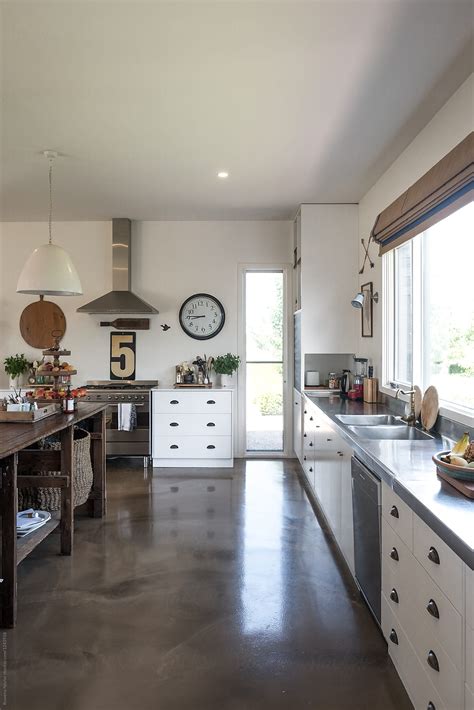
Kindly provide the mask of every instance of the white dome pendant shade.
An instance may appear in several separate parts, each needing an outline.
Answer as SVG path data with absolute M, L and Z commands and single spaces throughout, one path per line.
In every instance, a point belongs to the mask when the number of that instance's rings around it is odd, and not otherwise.
M 63 248 L 52 243 L 48 243 L 40 246 L 31 254 L 23 268 L 18 281 L 17 288 L 18 293 L 58 296 L 74 296 L 83 294 L 81 283 L 76 269 L 69 255 Z
M 50 197 L 49 214 L 49 243 L 40 246 L 31 254 L 23 268 L 17 284 L 17 292 L 27 294 L 61 296 L 71 296 L 82 295 L 83 291 L 78 273 L 68 253 L 61 247 L 52 243 L 52 168 L 53 160 L 57 157 L 57 153 L 45 150 L 44 155 L 49 159 L 49 193 Z

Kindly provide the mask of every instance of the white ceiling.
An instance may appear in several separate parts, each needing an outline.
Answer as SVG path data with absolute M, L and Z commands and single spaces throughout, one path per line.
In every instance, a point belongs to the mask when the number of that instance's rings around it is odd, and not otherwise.
M 100 220 L 122 215 L 135 219 L 289 219 L 300 202 L 357 201 L 472 71 L 472 5 L 470 0 L 328 0 L 317 2 L 119 2 L 17 2 L 3 2 L 2 220 L 43 220 L 47 218 L 47 165 L 39 153 L 48 147 L 65 155 L 56 166 L 56 219 Z M 224 169 L 230 172 L 229 180 L 217 180 L 216 172 Z

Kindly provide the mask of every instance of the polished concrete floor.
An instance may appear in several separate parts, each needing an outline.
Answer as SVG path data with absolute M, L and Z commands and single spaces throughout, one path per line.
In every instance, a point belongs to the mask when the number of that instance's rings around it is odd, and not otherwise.
M 382 637 L 351 583 L 316 518 L 297 477 L 294 462 L 262 461 L 239 462 L 235 470 L 170 470 L 145 474 L 139 464 L 123 461 L 108 465 L 108 513 L 105 520 L 77 519 L 74 557 L 58 556 L 58 536 L 52 535 L 19 567 L 19 604 L 17 628 L 4 634 L 8 672 L 4 707 L 22 710 L 268 710 L 311 708 L 317 710 L 405 710 L 411 706 L 387 654 Z

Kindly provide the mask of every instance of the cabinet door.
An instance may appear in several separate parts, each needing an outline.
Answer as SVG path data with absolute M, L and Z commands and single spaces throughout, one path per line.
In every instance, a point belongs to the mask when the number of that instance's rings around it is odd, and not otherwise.
M 301 395 L 297 390 L 293 390 L 293 432 L 294 448 L 295 454 L 301 464 L 303 460 L 302 457 L 302 400 Z
M 351 456 L 353 452 L 341 442 L 341 452 L 340 456 L 341 470 L 341 524 L 339 545 L 349 567 L 352 573 L 355 574 L 354 559 L 353 511 L 352 502 Z
M 314 419 L 312 409 L 305 405 L 304 407 L 302 420 L 303 422 L 303 436 L 302 438 L 303 444 L 302 448 L 303 458 L 302 466 L 306 476 L 313 490 L 315 485 L 314 474 L 315 470 L 314 465 L 315 439 L 315 434 Z

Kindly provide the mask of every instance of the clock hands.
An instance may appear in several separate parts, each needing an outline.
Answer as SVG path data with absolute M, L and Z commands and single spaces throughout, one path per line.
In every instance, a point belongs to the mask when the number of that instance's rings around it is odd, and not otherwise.
M 191 316 L 190 317 L 189 315 L 185 317 L 188 319 L 192 319 L 203 318 L 207 317 L 205 315 Z

